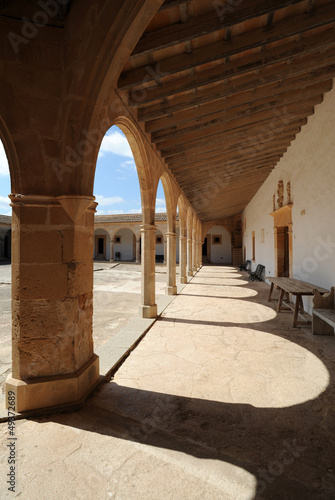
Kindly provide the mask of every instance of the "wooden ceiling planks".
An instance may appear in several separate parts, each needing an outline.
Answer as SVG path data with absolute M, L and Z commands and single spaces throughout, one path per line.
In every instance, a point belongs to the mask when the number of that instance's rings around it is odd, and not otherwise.
M 203 221 L 214 220 L 239 213 L 251 199 L 314 111 L 314 107 L 322 101 L 324 93 L 330 91 L 335 75 L 335 0 L 290 0 L 256 1 L 166 0 L 137 44 L 119 79 L 118 87 L 135 119 L 142 123 L 150 141 Z

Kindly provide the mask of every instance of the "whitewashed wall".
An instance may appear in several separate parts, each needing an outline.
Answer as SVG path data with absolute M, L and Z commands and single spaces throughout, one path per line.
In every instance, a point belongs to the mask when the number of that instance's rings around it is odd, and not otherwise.
M 164 233 L 157 229 L 156 232 L 156 237 L 161 237 L 162 244 L 156 243 L 156 255 L 160 255 L 164 256 Z
M 256 233 L 256 260 L 253 267 L 259 262 L 266 266 L 266 276 L 275 276 L 273 218 L 270 214 L 273 210 L 272 196 L 276 193 L 279 180 L 284 180 L 284 187 L 290 181 L 291 187 L 293 234 L 293 277 L 327 288 L 335 285 L 335 122 L 335 89 L 325 95 L 324 102 L 315 108 L 315 114 L 311 116 L 288 150 L 244 211 L 242 218 L 243 228 L 247 225 L 244 234 L 244 244 L 246 248 L 246 257 L 252 259 L 252 230 Z M 308 298 L 303 300 L 310 313 L 312 308 L 312 300 Z M 261 243 L 262 228 L 264 231 L 264 243 Z
M 127 228 L 123 228 L 116 233 L 114 237 L 114 260 L 115 258 L 116 252 L 120 252 L 121 255 L 120 258 L 121 261 L 131 261 L 135 260 L 134 241 L 134 234 L 131 230 Z M 121 242 L 116 244 L 115 240 L 116 235 L 121 237 Z
M 211 263 L 222 264 L 232 264 L 231 234 L 222 226 L 213 226 L 207 233 L 207 239 L 209 234 L 212 241 L 210 246 L 211 250 L 209 255 Z M 222 235 L 222 244 L 213 244 L 213 235 Z

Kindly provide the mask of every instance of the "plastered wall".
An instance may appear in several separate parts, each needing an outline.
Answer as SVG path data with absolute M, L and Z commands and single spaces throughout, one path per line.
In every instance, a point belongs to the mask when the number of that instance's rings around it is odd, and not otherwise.
M 232 264 L 231 237 L 228 231 L 224 227 L 218 226 L 214 226 L 209 230 L 206 237 L 211 239 L 210 252 L 210 262 L 218 264 Z M 221 236 L 221 243 L 214 243 L 213 236 Z
M 325 95 L 324 102 L 316 107 L 315 111 L 282 158 L 242 214 L 243 244 L 246 248 L 246 257 L 252 259 L 252 232 L 255 231 L 256 251 L 254 267 L 259 263 L 264 264 L 266 276 L 274 276 L 275 272 L 273 216 L 269 215 L 273 210 L 273 195 L 277 193 L 278 181 L 284 181 L 284 206 L 289 201 L 286 191 L 287 181 L 291 186 L 293 245 L 293 277 L 327 288 L 335 285 L 335 123 L 335 89 Z M 309 297 L 303 300 L 309 313 L 312 308 L 312 302 Z

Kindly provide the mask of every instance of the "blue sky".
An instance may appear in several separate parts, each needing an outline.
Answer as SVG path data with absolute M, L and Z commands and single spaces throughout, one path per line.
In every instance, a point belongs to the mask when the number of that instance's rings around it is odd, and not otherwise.
M 135 164 L 131 150 L 127 140 L 121 130 L 114 126 L 108 131 L 103 140 L 100 149 L 97 163 L 94 189 L 94 193 L 96 200 L 99 204 L 97 208 L 97 215 L 108 214 L 137 213 L 141 213 L 141 205 L 139 185 Z M 8 164 L 4 150 L 0 140 L 0 214 L 11 215 L 11 209 L 9 205 L 10 182 Z M 162 186 L 160 181 L 158 188 L 156 203 L 156 212 L 166 212 L 165 198 Z

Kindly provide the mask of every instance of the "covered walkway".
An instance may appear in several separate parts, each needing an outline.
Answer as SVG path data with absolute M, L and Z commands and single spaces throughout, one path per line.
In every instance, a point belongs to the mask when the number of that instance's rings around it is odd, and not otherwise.
M 199 499 L 250 500 L 255 498 L 295 500 L 330 499 L 335 496 L 334 471 L 335 399 L 334 395 L 335 351 L 334 337 L 312 337 L 311 327 L 293 328 L 291 314 L 275 313 L 275 303 L 267 303 L 268 284 L 248 282 L 246 273 L 240 273 L 233 267 L 204 266 L 174 299 L 117 372 L 113 380 L 106 384 L 77 412 L 16 421 L 16 434 L 19 446 L 18 486 L 23 498 L 58 498 L 135 500 L 142 499 Z M 7 423 L 1 425 L 1 440 L 4 447 L 7 439 Z M 1 484 L 1 491 L 7 491 L 5 485 Z

